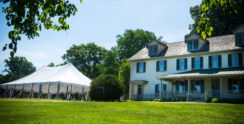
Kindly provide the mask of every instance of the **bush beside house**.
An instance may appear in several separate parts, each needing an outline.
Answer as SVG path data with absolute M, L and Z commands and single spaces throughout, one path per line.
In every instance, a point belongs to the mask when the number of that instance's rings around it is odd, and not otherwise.
M 119 81 L 117 77 L 113 75 L 100 75 L 91 82 L 90 91 L 89 90 L 89 95 L 91 99 L 91 100 L 100 101 L 111 101 L 118 100 L 121 96 L 123 92 L 121 87 L 119 83 Z

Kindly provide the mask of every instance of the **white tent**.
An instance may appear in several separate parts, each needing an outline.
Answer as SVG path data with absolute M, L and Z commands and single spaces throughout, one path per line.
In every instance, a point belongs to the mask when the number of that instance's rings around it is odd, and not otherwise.
M 24 91 L 35 92 L 41 94 L 41 93 L 50 94 L 57 94 L 58 98 L 60 93 L 70 94 L 77 93 L 87 94 L 91 81 L 91 80 L 80 72 L 70 63 L 63 66 L 55 67 L 43 67 L 38 70 L 35 72 L 27 76 L 17 80 L 7 83 L 5 83 L 1 85 L 5 90 L 8 89 L 12 92 L 11 90 L 20 90 Z

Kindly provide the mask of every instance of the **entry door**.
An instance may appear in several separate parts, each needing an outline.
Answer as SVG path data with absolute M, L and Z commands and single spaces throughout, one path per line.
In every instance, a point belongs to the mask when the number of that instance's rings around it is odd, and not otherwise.
M 143 86 L 142 85 L 138 85 L 137 89 L 138 87 L 137 92 L 137 97 L 138 95 L 137 99 L 139 100 L 142 100 L 143 98 Z
M 218 79 L 212 79 L 211 82 L 212 93 L 212 97 L 219 98 L 220 96 L 220 80 Z

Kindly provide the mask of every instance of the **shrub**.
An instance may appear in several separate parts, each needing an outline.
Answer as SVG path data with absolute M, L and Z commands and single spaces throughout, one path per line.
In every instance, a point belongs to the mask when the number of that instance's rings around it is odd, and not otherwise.
M 102 101 L 111 101 L 118 100 L 122 94 L 122 89 L 116 76 L 112 75 L 100 75 L 91 82 L 90 91 L 89 90 L 89 95 L 91 99 L 91 100 Z
M 159 102 L 160 102 L 160 99 L 155 99 L 152 101 Z
M 182 97 L 181 96 L 180 101 L 186 101 L 186 97 Z
M 205 99 L 205 100 L 207 103 L 211 102 L 211 98 L 207 96 Z
M 217 98 L 213 98 L 212 101 L 212 103 L 218 103 L 219 101 L 219 99 Z

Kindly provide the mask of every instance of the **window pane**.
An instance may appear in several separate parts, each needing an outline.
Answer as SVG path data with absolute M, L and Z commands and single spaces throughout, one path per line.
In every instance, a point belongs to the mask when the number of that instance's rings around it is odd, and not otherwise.
M 160 61 L 159 64 L 159 71 L 164 71 L 164 61 Z
M 218 56 L 212 56 L 212 68 L 218 68 Z
M 196 57 L 198 58 L 194 58 L 194 65 L 195 67 L 193 68 L 198 69 L 200 69 L 200 57 Z
M 153 54 L 157 54 L 157 47 L 159 46 L 155 45 L 154 46 Z
M 239 58 L 238 54 L 232 54 L 232 66 L 235 67 L 239 66 Z
M 143 62 L 140 62 L 139 65 L 139 72 L 143 72 L 144 65 Z
M 179 62 L 180 66 L 180 70 L 184 70 L 185 68 L 184 69 L 185 63 L 184 64 L 185 60 L 183 59 L 181 59 L 179 60 L 180 64 Z
M 179 93 L 183 93 L 184 91 L 184 83 L 179 83 Z
M 198 49 L 198 40 L 194 40 L 194 50 Z

